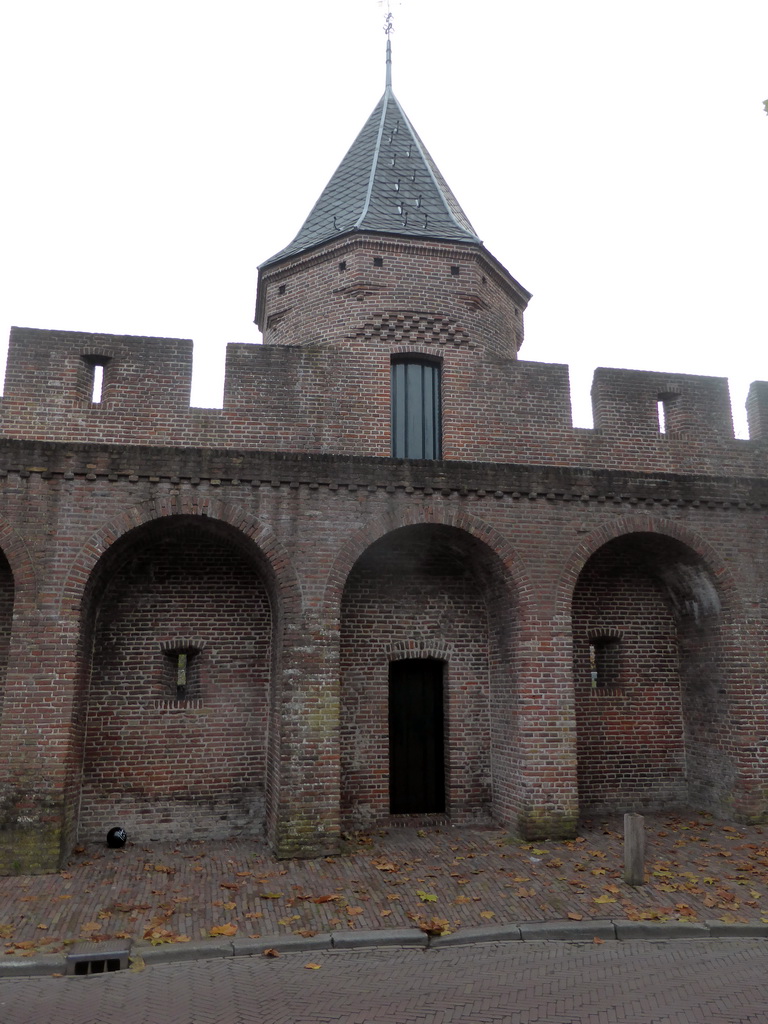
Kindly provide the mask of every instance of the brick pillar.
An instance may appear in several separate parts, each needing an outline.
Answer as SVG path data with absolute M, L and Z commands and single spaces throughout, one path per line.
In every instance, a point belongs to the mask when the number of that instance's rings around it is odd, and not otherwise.
M 764 619 L 750 616 L 743 621 L 733 623 L 727 632 L 722 677 L 723 683 L 719 695 L 729 720 L 724 736 L 733 753 L 734 774 L 731 806 L 727 802 L 715 811 L 748 823 L 763 823 L 768 821 L 768 788 L 766 784 L 766 773 L 768 762 L 765 739 L 768 734 L 768 709 L 766 705 L 765 624 Z
M 518 661 L 516 715 L 517 753 L 511 749 L 510 755 L 519 759 L 520 771 L 516 825 L 520 834 L 527 839 L 566 838 L 574 836 L 578 815 L 577 766 L 575 711 L 570 625 L 560 628 L 558 624 L 539 622 L 520 632 Z
M 78 677 L 76 630 L 33 611 L 28 613 L 16 612 L 10 647 L 0 737 L 0 873 L 38 873 L 57 870 L 74 837 L 76 797 L 75 789 L 79 772 L 76 717 L 74 704 L 75 682 Z
M 338 852 L 340 826 L 339 698 L 338 629 L 325 629 L 315 623 L 307 627 L 289 623 L 284 633 L 285 640 L 272 713 L 268 787 L 268 827 L 273 848 L 279 857 L 315 857 Z

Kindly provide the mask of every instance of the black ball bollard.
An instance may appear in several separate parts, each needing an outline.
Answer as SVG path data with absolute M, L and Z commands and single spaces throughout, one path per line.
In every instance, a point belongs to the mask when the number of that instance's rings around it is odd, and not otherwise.
M 121 848 L 125 846 L 127 839 L 127 834 L 124 829 L 117 827 L 113 827 L 107 834 L 106 840 L 107 844 L 110 848 Z

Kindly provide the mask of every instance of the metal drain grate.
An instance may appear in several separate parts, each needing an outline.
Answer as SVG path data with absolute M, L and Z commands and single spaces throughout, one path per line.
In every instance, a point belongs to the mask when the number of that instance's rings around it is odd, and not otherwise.
M 66 956 L 66 975 L 84 976 L 107 973 L 122 970 L 128 967 L 131 945 L 129 941 L 117 944 L 113 943 L 98 943 L 94 942 L 77 944 Z

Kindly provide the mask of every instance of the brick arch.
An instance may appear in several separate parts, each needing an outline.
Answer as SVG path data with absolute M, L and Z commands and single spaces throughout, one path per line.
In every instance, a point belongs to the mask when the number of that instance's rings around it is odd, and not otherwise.
M 398 641 L 391 646 L 387 653 L 388 661 L 392 662 L 416 658 L 435 659 L 449 662 L 455 646 L 444 641 L 408 641 Z
M 360 556 L 375 542 L 390 533 L 402 528 L 417 525 L 446 526 L 456 528 L 480 542 L 496 555 L 503 568 L 505 579 L 511 586 L 513 597 L 520 605 L 521 618 L 526 618 L 526 605 L 522 597 L 533 593 L 529 575 L 518 553 L 500 532 L 483 520 L 463 510 L 431 507 L 406 509 L 395 515 L 385 514 L 374 517 L 361 529 L 351 536 L 341 548 L 328 574 L 323 597 L 323 618 L 326 623 L 338 623 L 343 591 L 352 568 Z
M 36 604 L 39 587 L 34 563 L 25 542 L 13 527 L 5 520 L 0 517 L 0 549 L 8 562 L 14 580 L 14 601 L 17 608 L 19 602 L 23 602 L 32 607 Z
M 251 541 L 265 559 L 280 597 L 283 612 L 289 617 L 301 615 L 303 597 L 297 575 L 288 553 L 268 525 L 238 505 L 205 496 L 190 495 L 177 499 L 149 500 L 129 508 L 97 530 L 82 547 L 71 566 L 62 590 L 60 612 L 79 609 L 88 580 L 101 557 L 120 539 L 135 529 L 154 521 L 182 516 L 196 516 L 227 524 Z
M 722 556 L 700 534 L 683 524 L 651 515 L 635 514 L 621 516 L 603 524 L 584 538 L 572 552 L 558 580 L 555 598 L 556 615 L 559 620 L 570 620 L 572 596 L 580 575 L 590 557 L 606 544 L 612 540 L 638 533 L 650 533 L 679 541 L 700 557 L 712 575 L 725 608 L 731 616 L 739 614 L 742 608 L 742 599 L 732 573 Z
M 487 523 L 450 502 L 439 501 L 436 508 L 416 502 L 372 518 L 342 544 L 327 579 L 323 625 L 330 655 L 338 659 L 338 725 L 341 817 L 345 827 L 363 827 L 389 816 L 392 772 L 389 724 L 391 707 L 390 670 L 392 664 L 433 659 L 448 665 L 443 692 L 443 737 L 446 771 L 444 782 L 445 809 L 454 823 L 467 823 L 494 815 L 510 821 L 508 791 L 490 781 L 511 776 L 511 741 L 503 727 L 514 714 L 518 689 L 518 666 L 522 668 L 525 645 L 533 631 L 534 613 L 527 611 L 527 625 L 518 609 L 523 600 L 533 604 L 533 590 L 522 562 L 505 538 Z M 384 565 L 372 565 L 359 590 L 348 590 L 372 544 L 393 542 L 399 531 L 417 527 L 453 531 L 450 547 L 467 568 L 474 562 L 483 567 L 472 583 L 442 577 L 439 565 L 425 575 L 417 565 L 404 583 Z M 414 549 L 419 547 L 418 534 L 411 534 Z

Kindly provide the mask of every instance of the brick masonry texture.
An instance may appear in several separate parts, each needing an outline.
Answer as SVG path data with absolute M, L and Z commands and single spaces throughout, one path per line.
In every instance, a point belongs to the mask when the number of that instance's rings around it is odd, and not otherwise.
M 572 428 L 566 367 L 518 360 L 527 294 L 482 247 L 355 233 L 269 266 L 259 280 L 259 314 L 266 344 L 229 346 L 223 409 L 189 408 L 192 342 L 14 328 L 0 413 L 0 867 L 6 871 L 51 871 L 77 842 L 121 823 L 136 840 L 266 835 L 280 856 L 335 853 L 342 830 L 389 817 L 388 670 L 393 660 L 426 658 L 443 662 L 446 817 L 457 824 L 495 820 L 530 837 L 570 835 L 581 811 L 667 810 L 683 804 L 751 822 L 768 817 L 768 728 L 765 658 L 768 558 L 768 384 L 754 384 L 749 396 L 750 441 L 735 440 L 724 379 L 601 368 L 594 381 L 595 430 Z M 407 355 L 441 365 L 443 459 L 433 462 L 391 459 L 390 361 Z M 592 686 L 589 649 L 595 638 L 614 642 L 617 674 L 610 686 Z M 94 365 L 105 367 L 101 402 L 92 400 Z M 176 689 L 179 655 L 187 655 L 187 688 Z
M 88 704 L 88 726 L 84 743 L 80 819 L 80 835 L 103 838 L 105 824 L 113 819 L 130 832 L 161 839 L 184 833 L 199 839 L 262 830 L 271 618 L 267 594 L 261 579 L 237 548 L 192 518 L 183 524 L 153 523 L 141 529 L 140 545 L 115 545 L 100 576 L 103 585 L 96 620 Z M 187 653 L 186 693 L 179 694 L 176 652 Z

